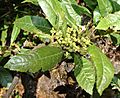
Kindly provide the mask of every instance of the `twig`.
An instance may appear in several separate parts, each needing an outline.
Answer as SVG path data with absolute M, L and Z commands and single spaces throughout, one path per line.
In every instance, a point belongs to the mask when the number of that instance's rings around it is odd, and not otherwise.
M 0 19 L 4 17 L 9 14 L 10 14 L 10 11 L 7 12 L 1 16 L 0 15 Z
M 6 94 L 5 95 L 4 94 L 2 98 L 9 98 L 13 90 L 18 83 L 19 81 L 19 77 L 18 76 L 14 76 L 14 78 L 11 85 L 8 90 Z

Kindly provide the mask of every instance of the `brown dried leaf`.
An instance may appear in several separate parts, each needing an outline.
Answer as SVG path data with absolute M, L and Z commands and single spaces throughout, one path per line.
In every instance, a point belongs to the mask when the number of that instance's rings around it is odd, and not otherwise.
M 61 64 L 60 66 L 59 64 L 57 68 L 52 70 L 51 72 L 50 70 L 50 78 L 46 77 L 48 76 L 42 75 L 38 80 L 36 93 L 36 97 L 39 98 L 65 98 L 65 94 L 58 94 L 58 92 L 54 92 L 54 89 L 59 86 L 64 85 L 66 84 L 67 80 L 67 72 L 65 70 L 64 65 Z

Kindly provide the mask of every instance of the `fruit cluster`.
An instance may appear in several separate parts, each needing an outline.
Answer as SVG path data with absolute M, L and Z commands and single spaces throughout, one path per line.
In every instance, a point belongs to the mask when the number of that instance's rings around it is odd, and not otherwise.
M 66 31 L 64 32 L 61 31 L 63 30 L 58 30 L 58 31 L 53 28 L 52 27 L 51 34 L 52 32 L 52 36 L 51 40 L 53 44 L 54 42 L 54 44 L 59 46 L 63 48 L 63 49 L 68 51 L 69 52 L 78 52 L 82 54 L 84 54 L 86 52 L 87 48 L 91 43 L 90 42 L 89 34 L 85 28 L 81 27 L 80 26 L 78 30 L 77 30 L 73 28 L 67 27 Z

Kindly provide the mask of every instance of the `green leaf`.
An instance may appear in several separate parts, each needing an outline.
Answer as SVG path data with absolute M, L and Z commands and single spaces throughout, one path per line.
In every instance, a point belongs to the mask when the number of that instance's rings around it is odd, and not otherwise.
M 81 59 L 80 56 L 75 56 L 74 60 L 75 59 L 74 63 L 75 61 L 76 66 L 74 72 L 76 78 L 79 85 L 79 86 L 83 87 L 81 88 L 83 89 L 88 93 L 92 95 L 93 93 L 93 89 L 95 82 L 95 72 L 94 65 L 87 59 L 82 57 Z
M 24 16 L 24 17 L 17 19 L 16 20 L 14 24 L 18 27 L 26 31 L 31 32 L 37 33 L 41 31 L 47 33 L 49 33 L 51 29 L 51 26 L 47 20 L 42 17 L 36 16 Z
M 94 65 L 95 65 L 97 77 L 96 84 L 97 89 L 100 95 L 102 95 L 102 92 L 108 87 L 111 82 L 112 79 L 114 75 L 114 68 L 110 61 L 105 55 L 106 54 L 103 54 L 101 50 L 97 47 L 93 45 L 88 48 L 88 49 L 90 56 L 91 54 L 91 59 Z
M 97 6 L 93 12 L 93 20 L 94 24 L 95 24 L 100 21 L 101 17 L 101 16 L 98 6 Z
M 120 93 L 120 78 L 116 76 L 114 76 L 114 77 L 111 84 L 112 88 L 113 89 L 117 89 Z
M 62 2 L 66 8 L 66 10 L 68 14 L 67 15 L 68 17 L 66 17 L 67 19 L 71 19 L 74 24 L 74 21 L 76 26 L 78 26 L 81 25 L 81 16 L 79 14 L 76 13 L 76 11 L 73 9 L 73 7 L 72 7 L 72 2 L 70 0 L 62 0 Z M 72 19 L 71 18 L 72 18 Z
M 74 74 L 76 77 L 80 72 L 83 66 L 83 64 L 82 60 L 80 56 L 75 54 L 74 57 L 74 62 L 76 66 L 75 65 Z
M 0 63 L 4 57 L 0 56 Z M 0 51 L 1 53 L 1 48 Z
M 53 27 L 57 29 L 61 26 L 62 26 L 62 25 L 64 21 L 65 16 L 59 1 L 57 0 L 38 0 L 39 4 L 46 16 L 46 17 L 52 25 Z
M 6 43 L 7 33 L 8 29 L 4 29 L 6 30 L 3 30 L 1 35 L 1 39 L 0 39 L 2 43 L 3 48 L 4 47 Z M 4 24 L 4 28 L 7 28 L 6 24 L 5 26 Z
M 31 3 L 38 6 L 38 1 L 36 0 L 24 0 L 22 3 L 30 2 Z
M 110 0 L 111 3 L 113 8 L 113 12 L 119 11 L 120 9 L 120 0 Z
M 42 67 L 43 72 L 44 71 L 48 70 L 54 67 L 57 63 L 61 61 L 63 53 L 61 49 L 56 47 L 48 46 L 43 46 L 45 47 L 37 48 L 33 50 L 28 53 L 24 53 L 16 55 L 12 57 L 11 58 L 4 67 L 6 68 L 10 68 L 8 69 L 22 72 L 34 72 L 32 73 L 39 71 Z
M 51 5 L 53 4 L 50 4 L 51 0 L 50 1 L 50 2 L 47 0 L 38 0 L 38 2 L 44 13 L 45 13 L 46 17 L 52 25 L 54 27 L 56 27 L 57 23 L 58 17 L 55 12 L 55 11 Z
M 120 45 L 120 34 L 112 33 L 110 35 L 114 45 Z
M 62 3 L 65 14 L 65 18 L 67 22 L 67 25 L 76 29 L 77 27 L 76 22 L 69 14 L 64 4 Z
M 20 32 L 20 28 L 17 27 L 16 24 L 14 24 L 13 29 L 11 36 L 11 44 L 15 41 L 18 36 Z
M 101 19 L 96 28 L 97 29 L 104 30 L 108 30 L 106 29 L 110 28 L 114 30 L 120 30 L 120 11 L 116 12 L 114 14 L 110 14 Z
M 86 7 L 82 6 L 79 5 L 79 6 L 76 4 L 72 4 L 73 9 L 75 10 L 77 14 L 81 14 L 79 15 L 85 14 L 90 17 L 91 17 L 91 13 Z
M 88 7 L 92 9 L 93 10 L 94 10 L 97 4 L 97 1 L 96 3 L 97 0 L 84 0 L 84 1 Z
M 56 15 L 57 13 L 58 19 L 57 24 L 58 26 L 58 30 L 61 26 L 61 29 L 65 23 L 66 25 L 65 14 L 65 13 L 60 2 L 57 0 L 51 0 L 51 6 L 53 6 L 53 10 L 54 8 Z M 50 3 L 50 0 L 49 1 Z
M 12 81 L 12 76 L 11 75 L 7 70 L 0 66 L 0 83 L 1 85 L 6 87 L 8 83 L 11 83 Z
M 107 15 L 112 12 L 113 9 L 110 1 L 108 0 L 97 0 L 100 12 L 103 17 Z
M 76 0 L 70 0 L 71 3 L 77 4 Z
M 55 29 L 63 29 L 61 30 L 66 31 L 64 30 L 66 27 L 66 25 L 73 26 L 71 27 L 78 28 L 75 26 L 80 25 L 81 21 L 81 17 L 75 12 L 71 5 L 71 3 L 72 3 L 76 4 L 75 0 L 61 0 L 61 2 L 57 0 L 38 0 L 39 4 L 46 16 L 46 17 L 50 22 Z

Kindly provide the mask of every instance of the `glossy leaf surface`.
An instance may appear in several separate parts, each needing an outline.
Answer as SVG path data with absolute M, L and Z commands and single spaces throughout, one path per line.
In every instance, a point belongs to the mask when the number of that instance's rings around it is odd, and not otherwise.
M 120 9 L 120 0 L 110 0 L 111 4 L 113 8 L 113 12 L 119 11 Z
M 114 14 L 110 14 L 101 19 L 96 28 L 97 29 L 104 30 L 108 30 L 106 29 L 110 28 L 114 30 L 120 30 L 120 11 L 116 12 Z
M 94 24 L 96 24 L 100 21 L 101 17 L 101 16 L 98 6 L 97 6 L 94 11 L 93 14 L 93 20 Z
M 15 41 L 18 36 L 20 32 L 20 28 L 17 27 L 16 24 L 14 24 L 12 33 L 11 38 L 11 44 Z
M 66 8 L 67 12 L 69 16 L 70 17 L 71 17 L 73 22 L 75 22 L 78 27 L 81 23 L 81 16 L 78 14 L 76 12 L 73 8 L 72 6 L 72 2 L 69 0 L 62 0 L 62 1 Z
M 64 13 L 62 9 L 59 1 L 57 0 L 38 0 L 39 4 L 46 16 L 46 17 L 52 25 L 53 27 L 57 29 L 62 25 L 64 18 Z
M 48 70 L 52 68 L 58 63 L 61 61 L 63 53 L 61 49 L 56 47 L 48 46 L 43 46 L 45 47 L 37 48 L 33 50 L 28 53 L 28 52 L 16 55 L 12 57 L 11 58 L 7 63 L 5 66 L 5 68 L 10 68 L 8 69 L 22 72 L 34 72 L 32 73 L 39 71 L 41 68 L 43 72 L 44 71 Z
M 108 0 L 97 0 L 100 12 L 103 17 L 107 15 L 112 12 L 113 9 L 110 1 Z
M 3 86 L 7 86 L 7 84 L 12 82 L 12 76 L 11 75 L 7 70 L 0 66 L 0 84 Z
M 90 46 L 88 50 L 90 55 L 91 55 L 91 59 L 94 65 L 95 65 L 97 77 L 96 84 L 97 89 L 100 95 L 102 95 L 102 92 L 108 87 L 111 82 L 112 79 L 114 75 L 114 68 L 110 61 L 105 55 L 106 54 L 103 54 L 101 50 L 97 47 L 93 45 L 91 46 Z
M 26 31 L 31 32 L 37 33 L 41 31 L 47 33 L 49 33 L 50 29 L 51 31 L 51 26 L 47 20 L 42 17 L 36 16 L 24 16 L 24 17 L 17 19 L 14 24 L 18 27 Z
M 95 8 L 97 4 L 97 0 L 84 0 L 84 1 L 88 7 L 92 9 L 92 10 L 95 9 Z
M 82 57 L 81 59 L 79 56 L 75 56 L 75 59 L 74 57 L 76 66 L 74 72 L 74 73 L 78 83 L 81 88 L 82 86 L 82 90 L 83 89 L 88 93 L 92 95 L 93 91 L 93 89 L 95 82 L 95 72 L 94 65 L 92 65 L 92 63 L 87 59 Z
M 75 4 L 71 4 L 73 8 L 76 12 L 78 14 L 83 15 L 81 14 L 85 14 L 90 17 L 91 17 L 91 13 L 86 7 Z

